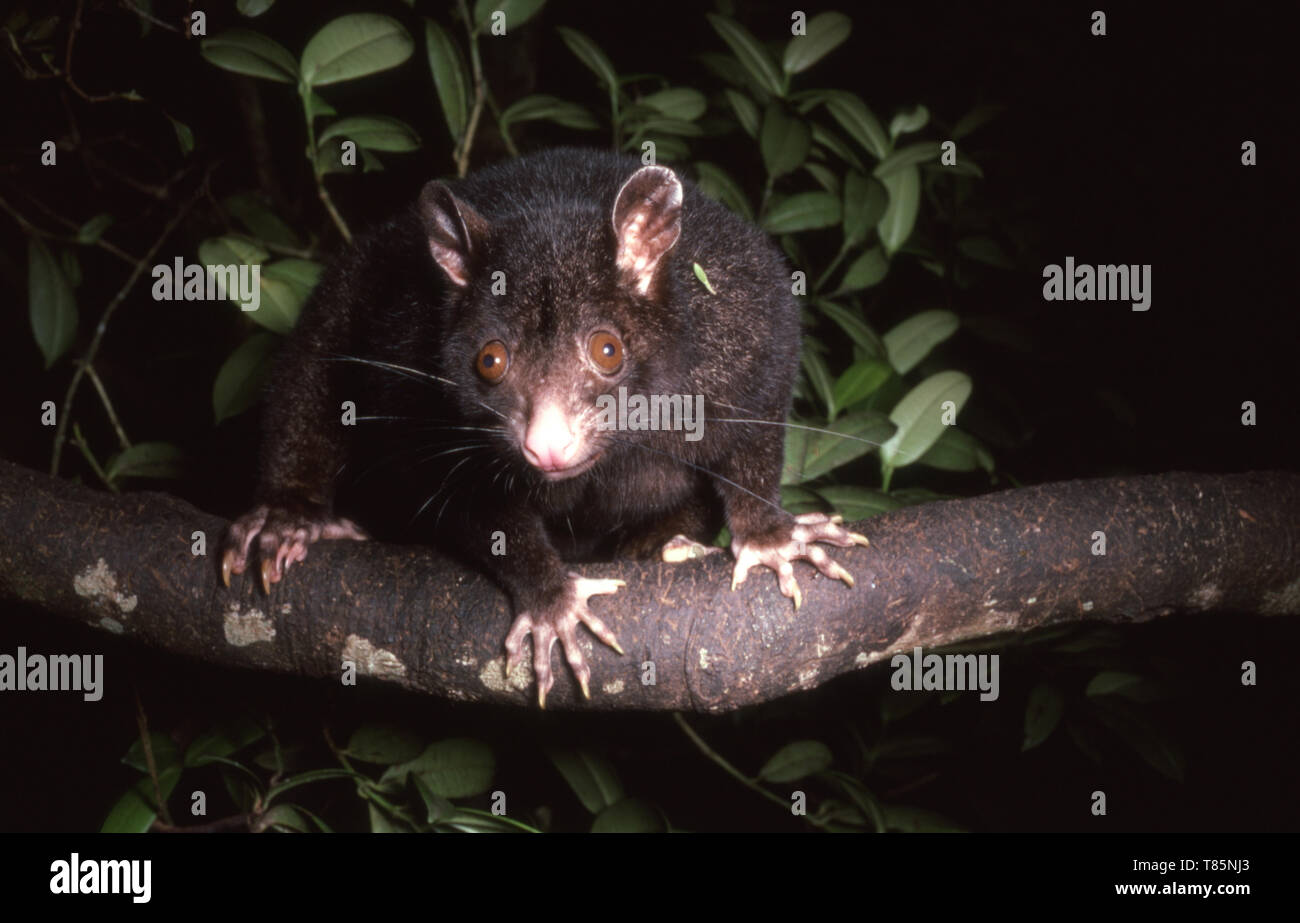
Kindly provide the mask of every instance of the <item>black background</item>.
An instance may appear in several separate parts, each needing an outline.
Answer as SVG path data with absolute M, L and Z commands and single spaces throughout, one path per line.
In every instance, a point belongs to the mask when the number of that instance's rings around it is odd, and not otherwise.
M 1030 234 L 1016 272 L 987 274 L 948 305 L 963 316 L 1010 320 L 1028 333 L 1030 352 L 1005 349 L 962 331 L 944 356 L 975 379 L 969 415 L 994 449 L 1001 472 L 1023 483 L 1134 472 L 1296 469 L 1296 283 L 1294 273 L 1294 54 L 1271 6 L 1235 5 L 1212 16 L 1175 6 L 1108 9 L 1108 36 L 1090 35 L 1092 7 L 1079 4 L 961 4 L 837 7 L 855 18 L 853 37 L 798 85 L 854 89 L 883 117 L 919 101 L 949 125 L 977 102 L 1003 102 L 1008 110 L 970 139 L 986 177 L 981 200 Z M 800 829 L 766 810 L 691 751 L 665 716 L 567 716 L 448 706 L 369 687 L 351 691 L 182 662 L 9 606 L 0 616 L 0 650 L 104 651 L 109 662 L 109 695 L 93 706 L 68 693 L 0 698 L 0 736 L 6 743 L 0 830 L 93 830 L 134 773 L 115 764 L 134 736 L 134 685 L 157 728 L 189 733 L 242 708 L 269 709 L 306 734 L 323 719 L 343 729 L 374 715 L 409 721 L 435 736 L 476 735 L 493 742 L 517 797 L 554 801 L 560 826 L 581 830 L 584 820 L 537 753 L 543 743 L 600 743 L 638 790 L 689 829 Z M 1075 794 L 1102 787 L 1114 793 L 1110 830 L 1295 830 L 1300 814 L 1290 757 L 1298 748 L 1294 623 L 1247 618 L 1181 619 L 1127 630 L 1131 659 L 1176 663 L 1181 697 L 1156 717 L 1186 747 L 1189 775 L 1181 785 L 1155 775 L 1130 756 L 1097 770 L 1062 740 L 1019 758 L 1019 717 L 1035 663 L 1017 681 L 1005 663 L 1002 714 L 965 710 L 923 719 L 924 731 L 961 741 L 937 782 L 910 796 L 978 830 L 1095 830 Z M 133 437 L 180 442 L 194 459 L 186 480 L 157 485 L 225 516 L 240 512 L 252 490 L 255 413 L 213 427 L 209 393 L 216 368 L 247 332 L 234 312 L 216 306 L 151 302 L 142 284 L 115 317 L 98 366 Z M 488 46 L 488 75 L 502 100 L 544 91 L 600 108 L 602 95 L 553 31 L 569 24 L 594 37 L 622 72 L 665 72 L 677 83 L 717 86 L 690 55 L 726 49 L 695 3 L 663 0 L 650 6 L 555 1 L 519 35 L 522 49 Z M 212 181 L 221 195 L 250 185 L 246 141 L 230 76 L 198 58 L 196 43 L 160 36 L 124 59 L 129 18 L 89 3 L 74 69 L 81 84 L 96 91 L 133 86 L 190 124 L 201 145 L 193 156 L 223 160 Z M 104 210 L 120 216 L 108 236 L 141 253 L 174 203 L 147 202 L 127 188 L 37 166 L 39 141 L 68 133 L 58 82 L 27 82 L 6 65 L 0 87 L 10 109 L 0 194 L 15 204 L 29 194 L 78 221 Z M 403 69 L 324 94 L 343 112 L 385 111 L 411 122 L 426 142 L 420 153 L 388 157 L 383 175 L 329 179 L 337 204 L 355 228 L 405 203 L 429 176 L 451 172 L 448 143 L 419 46 Z M 67 360 L 44 372 L 27 324 L 23 232 L 0 215 L 0 272 L 10 308 L 0 314 L 0 453 L 32 467 L 47 468 L 50 432 L 36 425 L 41 400 L 60 400 L 70 372 Z M 851 718 L 885 688 L 880 672 L 739 716 L 696 723 L 744 766 L 754 768 L 783 742 Z M 1081 262 L 1152 264 L 1152 309 L 1141 314 L 1120 303 L 1044 303 L 1041 268 L 1071 256 Z M 301 165 L 301 127 L 290 88 L 258 82 L 290 224 L 328 231 Z M 122 102 L 89 106 L 70 99 L 85 134 L 117 132 L 177 167 L 174 139 L 156 111 Z M 253 24 L 295 51 L 332 15 L 373 7 L 416 25 L 404 4 L 282 3 Z M 878 331 L 938 301 L 928 275 L 903 262 L 866 305 Z M 123 266 L 85 250 L 80 349 Z M 761 180 L 759 157 L 734 136 L 699 154 L 727 165 L 750 190 Z M 747 2 L 734 13 L 763 39 L 788 30 L 789 6 Z M 186 255 L 223 227 L 201 208 L 159 256 Z M 86 387 L 76 406 L 92 443 L 112 440 Z M 605 138 L 536 127 L 523 144 L 600 143 Z M 242 23 L 225 2 L 209 9 L 209 33 Z M 1243 659 L 1260 663 L 1261 687 L 1243 690 L 1236 675 Z M 1242 141 L 1258 144 L 1258 167 L 1240 165 Z M 488 138 L 475 149 L 477 165 L 501 155 Z M 1241 426 L 1241 403 L 1257 403 L 1258 426 Z M 65 474 L 87 475 L 74 451 L 65 450 Z M 451 23 L 438 4 L 417 3 L 417 12 Z M 907 473 L 897 482 L 936 485 L 932 475 Z M 974 493 L 988 484 L 961 480 L 947 486 Z M 175 16 L 178 4 L 156 3 L 155 14 Z

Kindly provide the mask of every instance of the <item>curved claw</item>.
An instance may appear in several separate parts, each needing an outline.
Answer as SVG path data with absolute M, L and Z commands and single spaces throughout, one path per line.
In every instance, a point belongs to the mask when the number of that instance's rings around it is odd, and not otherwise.
M 796 611 L 801 607 L 803 599 L 801 590 L 794 576 L 792 561 L 807 560 L 828 578 L 842 581 L 851 589 L 856 583 L 851 574 L 815 543 L 820 542 L 843 547 L 868 544 L 866 537 L 842 528 L 842 517 L 816 513 L 806 513 L 794 517 L 787 538 L 772 543 L 770 538 L 765 542 L 733 540 L 732 549 L 736 559 L 733 571 L 732 590 L 744 582 L 750 569 L 757 565 L 765 566 L 776 573 L 781 593 L 793 600 Z
M 600 640 L 620 654 L 624 653 L 612 631 L 587 608 L 587 601 L 591 596 L 612 594 L 626 585 L 622 580 L 606 578 L 584 578 L 571 573 L 566 591 L 558 601 L 546 608 L 522 612 L 517 616 L 505 640 L 507 676 L 523 662 L 523 641 L 526 636 L 532 636 L 533 670 L 537 685 L 539 706 L 544 708 L 547 695 L 554 685 L 551 657 L 554 644 L 558 640 L 585 698 L 590 699 L 590 668 L 582 652 L 577 632 L 578 624 L 584 624 Z

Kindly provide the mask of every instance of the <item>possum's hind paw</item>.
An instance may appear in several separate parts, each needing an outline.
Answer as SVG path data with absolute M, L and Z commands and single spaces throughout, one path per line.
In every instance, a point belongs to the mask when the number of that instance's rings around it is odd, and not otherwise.
M 794 517 L 788 536 L 772 542 L 759 539 L 733 540 L 732 549 L 736 562 L 733 571 L 732 590 L 744 582 L 750 569 L 756 565 L 766 566 L 777 574 L 778 584 L 782 593 L 793 600 L 796 610 L 802 605 L 802 593 L 795 579 L 792 561 L 807 560 L 828 578 L 841 580 L 851 588 L 855 583 L 852 575 L 814 543 L 821 542 L 843 547 L 868 544 L 866 537 L 846 530 L 840 524 L 843 518 L 819 513 L 807 513 Z
M 279 582 L 291 564 L 305 559 L 309 545 L 321 539 L 340 539 L 367 540 L 366 534 L 352 521 L 332 516 L 322 508 L 289 509 L 279 506 L 261 505 L 233 522 L 224 536 L 221 569 L 223 583 L 229 587 L 231 574 L 243 574 L 247 567 L 253 542 L 257 542 L 261 582 L 264 592 L 269 593 L 271 584 Z
M 592 595 L 612 594 L 626 585 L 622 580 L 603 578 L 584 578 L 571 573 L 563 592 L 551 602 L 537 605 L 518 614 L 505 640 L 507 654 L 506 675 L 510 675 L 523 659 L 523 638 L 532 635 L 533 669 L 537 685 L 539 706 L 544 708 L 546 697 L 555 682 L 551 667 L 551 653 L 557 639 L 585 697 L 590 700 L 590 669 L 579 646 L 577 631 L 579 623 L 585 624 L 600 640 L 620 654 L 624 653 L 612 631 L 588 609 L 587 602 Z

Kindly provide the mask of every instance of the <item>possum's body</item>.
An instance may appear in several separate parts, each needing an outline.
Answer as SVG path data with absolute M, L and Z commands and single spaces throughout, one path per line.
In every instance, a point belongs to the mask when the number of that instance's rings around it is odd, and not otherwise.
M 711 541 L 724 520 L 732 532 L 738 580 L 757 562 L 777 570 L 783 592 L 799 600 L 790 561 L 802 556 L 833 578 L 848 575 L 811 541 L 846 545 L 857 539 L 822 516 L 797 522 L 778 506 L 783 429 L 799 355 L 799 313 L 784 260 L 765 235 L 667 170 L 611 153 L 562 149 L 510 161 L 453 184 L 429 183 L 413 208 L 362 238 L 322 278 L 285 349 L 269 389 L 257 509 L 232 526 L 223 563 L 225 574 L 243 572 L 255 541 L 268 587 L 319 538 L 363 537 L 359 528 L 335 510 L 336 491 L 354 480 L 383 488 L 357 520 L 380 535 L 408 522 L 478 563 L 509 591 L 518 617 L 505 646 L 518 660 L 524 635 L 533 635 L 533 664 L 542 701 L 551 685 L 550 648 L 558 637 L 585 693 L 590 673 L 573 635 L 580 620 L 615 648 L 614 634 L 586 609 L 589 595 L 614 592 L 618 583 L 572 577 L 565 562 Z M 646 420 L 677 429 L 606 429 L 618 397 L 704 411 L 704 418 Z M 355 401 L 358 425 L 341 426 L 343 402 Z M 695 275 L 701 266 L 712 292 Z

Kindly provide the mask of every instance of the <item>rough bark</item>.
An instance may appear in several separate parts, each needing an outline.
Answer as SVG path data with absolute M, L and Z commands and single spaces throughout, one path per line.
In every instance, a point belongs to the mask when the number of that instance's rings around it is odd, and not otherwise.
M 585 704 L 556 650 L 557 683 L 547 707 L 724 711 L 811 687 L 902 652 L 985 638 L 1049 625 L 1089 621 L 1136 622 L 1181 612 L 1300 614 L 1300 473 L 1270 472 L 1227 475 L 1182 473 L 1057 483 L 899 510 L 856 525 L 872 545 L 832 551 L 858 580 L 853 590 L 796 564 L 805 603 L 797 613 L 760 568 L 732 593 L 729 554 L 681 564 L 622 561 L 579 568 L 587 576 L 622 576 L 628 586 L 613 597 L 594 597 L 591 608 L 615 630 L 627 654 L 620 657 L 582 630 L 593 672 L 593 701 Z M 202 660 L 339 680 L 342 660 L 353 660 L 361 673 L 423 693 L 448 699 L 531 703 L 531 667 L 505 678 L 501 644 L 511 619 L 507 599 L 488 579 L 425 548 L 352 541 L 319 543 L 267 597 L 250 574 L 222 587 L 213 551 L 225 522 L 168 495 L 101 493 L 0 461 L 0 597 Z M 194 532 L 205 532 L 209 556 L 193 555 Z M 1106 555 L 1093 554 L 1096 531 L 1105 532 Z M 652 663 L 655 685 L 641 683 Z M 22 641 L 9 636 L 4 653 Z

